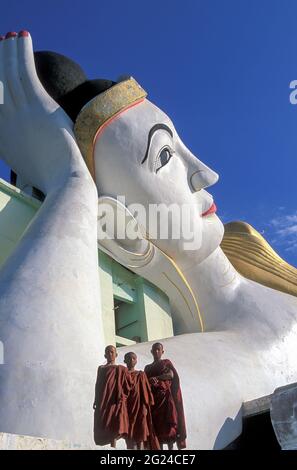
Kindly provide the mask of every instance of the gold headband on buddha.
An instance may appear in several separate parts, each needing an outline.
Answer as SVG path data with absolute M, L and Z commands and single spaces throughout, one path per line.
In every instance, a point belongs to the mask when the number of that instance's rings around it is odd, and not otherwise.
M 93 154 L 93 149 L 95 141 L 99 131 L 113 118 L 121 112 L 131 106 L 136 104 L 145 98 L 148 95 L 132 77 L 124 81 L 119 82 L 94 98 L 85 105 L 79 113 L 74 126 L 74 131 L 78 145 L 81 151 L 91 175 L 95 180 L 95 170 Z

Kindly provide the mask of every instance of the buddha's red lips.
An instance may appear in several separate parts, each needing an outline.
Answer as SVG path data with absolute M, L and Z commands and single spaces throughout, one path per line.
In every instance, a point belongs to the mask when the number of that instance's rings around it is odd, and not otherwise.
M 202 217 L 215 213 L 217 210 L 216 204 L 214 202 L 211 206 L 206 212 L 202 213 Z

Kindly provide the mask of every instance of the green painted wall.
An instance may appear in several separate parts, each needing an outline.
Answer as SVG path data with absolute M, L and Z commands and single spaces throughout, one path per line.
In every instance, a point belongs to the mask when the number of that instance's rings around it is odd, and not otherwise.
M 115 325 L 113 295 L 112 265 L 112 259 L 102 252 L 100 251 L 98 252 L 99 260 L 99 271 L 101 291 L 101 302 L 103 321 L 104 330 L 105 338 L 106 345 L 112 344 L 115 345 Z
M 122 338 L 123 344 L 130 345 L 132 340 L 136 340 L 141 342 L 161 339 L 167 337 L 173 336 L 173 328 L 168 297 L 163 292 L 147 281 L 117 263 L 104 253 L 100 253 L 99 258 L 101 288 L 103 293 L 103 297 L 104 323 L 106 338 L 112 338 L 115 333 Z M 113 305 L 111 302 L 111 291 L 110 278 L 106 279 L 104 273 L 112 273 L 113 283 Z M 125 338 L 131 340 L 125 343 Z M 116 342 L 120 345 L 120 340 Z M 112 316 L 113 321 L 109 320 Z M 113 320 L 116 316 L 116 322 Z
M 174 335 L 168 298 L 163 292 L 145 280 L 114 261 L 106 254 L 99 250 L 98 257 L 102 302 L 102 312 L 106 344 L 131 345 L 135 344 L 135 340 L 140 341 L 157 340 Z M 0 267 L 12 252 L 40 206 L 41 202 L 25 194 L 15 187 L 0 179 Z M 118 330 L 116 332 L 116 321 Z
M 15 187 L 0 179 L 0 265 L 4 263 L 15 247 L 40 206 L 40 202 L 24 194 Z
M 173 325 L 170 308 L 169 300 L 165 293 L 144 279 L 140 278 L 139 283 L 141 286 L 143 297 L 144 308 L 146 313 L 146 327 L 147 339 L 151 341 L 173 336 Z

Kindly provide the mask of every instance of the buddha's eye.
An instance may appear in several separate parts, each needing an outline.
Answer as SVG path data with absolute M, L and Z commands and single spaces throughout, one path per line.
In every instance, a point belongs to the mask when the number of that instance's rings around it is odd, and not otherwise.
M 170 147 L 166 146 L 161 149 L 155 161 L 154 170 L 156 173 L 163 167 L 168 163 L 174 152 Z

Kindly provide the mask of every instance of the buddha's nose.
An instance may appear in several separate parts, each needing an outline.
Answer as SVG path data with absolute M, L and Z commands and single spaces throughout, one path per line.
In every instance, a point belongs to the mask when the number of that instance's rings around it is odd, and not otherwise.
M 190 183 L 192 188 L 195 192 L 207 187 L 208 187 L 214 184 L 218 181 L 219 177 L 219 175 L 205 165 L 200 162 L 199 163 L 201 164 L 201 168 L 195 171 L 190 177 Z
M 196 192 L 200 190 L 208 187 L 214 184 L 219 180 L 219 176 L 216 172 L 211 169 L 201 161 L 184 145 L 182 141 L 179 141 L 180 146 L 181 150 L 180 153 L 187 169 L 187 173 L 188 183 L 192 190 Z

